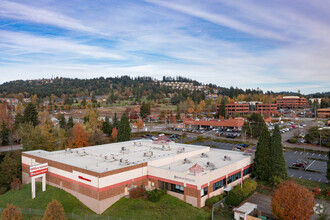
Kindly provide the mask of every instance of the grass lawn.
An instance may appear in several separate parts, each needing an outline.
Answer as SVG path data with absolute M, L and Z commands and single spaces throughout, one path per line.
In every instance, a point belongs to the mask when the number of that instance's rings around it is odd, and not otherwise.
M 172 196 L 166 194 L 157 202 L 151 202 L 142 198 L 138 199 L 132 199 L 122 198 L 117 202 L 106 210 L 101 216 L 109 216 L 127 219 L 141 219 L 145 220 L 150 219 L 209 219 L 211 215 L 211 211 L 205 211 L 203 208 L 199 209 Z M 41 191 L 41 183 L 37 183 L 36 186 L 37 187 L 36 198 L 32 200 L 31 197 L 31 184 L 24 185 L 22 190 L 16 191 L 12 190 L 0 196 L 0 208 L 5 208 L 7 203 L 11 203 L 20 208 L 28 208 L 42 210 L 46 210 L 47 204 L 54 199 L 58 200 L 63 206 L 66 213 L 73 213 L 80 216 L 90 215 L 92 216 L 96 214 L 83 204 L 76 198 L 63 190 L 47 185 L 46 193 Z M 34 218 L 37 216 L 23 214 L 25 220 L 26 219 Z
M 109 215 L 115 217 L 120 217 L 130 219 L 130 218 L 147 220 L 148 219 L 209 219 L 211 215 L 211 211 L 205 211 L 203 208 L 199 209 L 172 196 L 166 194 L 157 202 L 151 202 L 147 200 L 141 198 L 137 199 L 132 199 L 122 198 L 103 213 L 102 215 Z
M 19 191 L 11 190 L 4 194 L 0 196 L 0 207 L 4 209 L 7 205 L 7 203 L 11 203 L 20 208 L 29 208 L 42 210 L 46 210 L 47 204 L 54 199 L 58 200 L 63 206 L 66 213 L 72 212 L 78 215 L 87 215 L 87 214 L 91 215 L 96 214 L 83 204 L 76 198 L 63 190 L 47 185 L 45 193 L 41 191 L 41 183 L 36 183 L 36 198 L 34 199 L 31 198 L 31 184 L 27 184 L 22 187 L 24 188 Z

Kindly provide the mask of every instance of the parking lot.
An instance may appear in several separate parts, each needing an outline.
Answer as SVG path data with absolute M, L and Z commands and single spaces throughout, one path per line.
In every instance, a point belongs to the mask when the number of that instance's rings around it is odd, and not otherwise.
M 308 161 L 308 163 L 306 166 L 306 170 L 302 169 L 303 168 L 297 169 L 293 169 L 289 168 L 288 171 L 289 176 L 292 177 L 299 178 L 321 182 L 328 182 L 326 176 L 327 163 L 326 161 L 328 158 L 326 154 L 323 154 L 307 152 L 304 155 L 304 152 L 300 151 L 290 151 L 288 152 L 284 152 L 284 156 L 286 160 L 287 164 L 288 167 L 292 167 L 293 163 L 300 159 L 304 159 Z M 320 160 L 325 160 L 323 161 Z

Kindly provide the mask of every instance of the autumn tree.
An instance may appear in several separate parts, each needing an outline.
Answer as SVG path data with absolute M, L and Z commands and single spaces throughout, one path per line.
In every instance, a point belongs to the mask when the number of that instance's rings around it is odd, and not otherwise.
M 112 128 L 112 132 L 111 136 L 114 141 L 118 140 L 117 139 L 117 137 L 118 131 L 116 127 L 114 127 Z
M 143 129 L 144 125 L 144 123 L 142 119 L 140 117 L 135 124 L 138 131 L 141 129 Z
M 1 219 L 4 220 L 19 220 L 23 219 L 22 216 L 22 215 L 20 211 L 17 207 L 12 204 L 7 204 L 7 208 L 2 211 Z
M 67 219 L 65 214 L 64 209 L 62 205 L 59 201 L 55 200 L 52 200 L 52 202 L 48 203 L 46 210 L 42 219 L 45 220 L 65 220 Z
M 277 187 L 275 192 L 272 196 L 271 205 L 272 213 L 280 219 L 287 220 L 295 219 L 304 220 L 309 220 L 314 213 L 313 209 L 314 205 L 314 197 L 313 193 L 306 188 L 302 186 L 291 180 L 280 183 Z
M 131 137 L 131 131 L 130 124 L 128 118 L 126 114 L 123 114 L 121 118 L 120 122 L 118 126 L 118 130 L 117 141 L 120 142 L 125 141 L 129 141 Z
M 69 146 L 73 148 L 77 148 L 82 147 L 89 146 L 88 139 L 89 141 L 89 135 L 85 129 L 84 128 L 82 124 L 78 124 L 78 123 L 74 125 L 73 130 L 73 136 L 69 138 L 68 143 Z

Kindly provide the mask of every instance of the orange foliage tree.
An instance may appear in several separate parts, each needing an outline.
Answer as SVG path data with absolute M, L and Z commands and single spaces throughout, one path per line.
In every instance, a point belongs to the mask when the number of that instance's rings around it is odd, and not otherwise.
M 82 147 L 89 146 L 88 139 L 89 141 L 89 135 L 84 128 L 83 125 L 76 123 L 73 128 L 73 137 L 70 138 L 68 142 L 69 147 L 76 148 Z
M 22 215 L 20 211 L 17 207 L 12 204 L 7 204 L 7 208 L 3 210 L 1 217 L 3 217 L 0 219 L 5 220 L 20 220 L 22 219 Z
M 117 134 L 118 132 L 116 127 L 115 126 L 112 130 L 112 134 L 111 135 L 114 140 L 118 139 L 117 138 Z
M 298 184 L 291 180 L 289 180 L 279 184 L 275 192 L 272 196 L 271 206 L 272 212 L 278 218 L 286 220 L 293 219 L 308 220 L 314 213 L 313 209 L 314 205 L 314 197 L 313 193 L 306 188 Z
M 144 123 L 142 119 L 140 117 L 135 124 L 138 131 L 141 129 L 143 129 L 144 125 Z

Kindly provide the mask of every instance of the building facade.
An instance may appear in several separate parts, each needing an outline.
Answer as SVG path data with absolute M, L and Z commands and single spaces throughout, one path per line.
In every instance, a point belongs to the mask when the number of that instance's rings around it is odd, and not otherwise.
M 277 98 L 277 107 L 280 108 L 291 108 L 289 109 L 297 108 L 301 108 L 308 107 L 308 100 L 306 98 L 297 96 L 285 96 L 281 98 Z
M 47 183 L 64 190 L 72 194 L 92 210 L 99 214 L 103 212 L 122 197 L 128 194 L 132 188 L 142 186 L 149 190 L 157 188 L 166 189 L 169 194 L 197 207 L 204 207 L 206 199 L 224 192 L 225 187 L 232 187 L 240 183 L 249 176 L 252 170 L 253 156 L 242 152 L 238 152 L 213 149 L 206 147 L 173 143 L 164 143 L 143 140 L 125 142 L 51 152 L 39 150 L 22 153 L 22 179 L 24 184 L 29 183 L 31 179 L 28 174 L 29 166 L 42 163 L 48 163 Z
M 228 104 L 226 104 L 226 112 L 228 116 L 240 116 L 249 115 L 253 113 L 257 113 L 263 115 L 274 115 L 278 113 L 277 108 L 277 104 L 265 104 L 261 102 L 253 101 L 255 102 L 231 102 Z M 219 110 L 218 109 L 220 105 L 217 105 L 217 111 Z
M 317 117 L 322 118 L 330 118 L 330 108 L 325 108 L 321 109 L 317 109 Z

